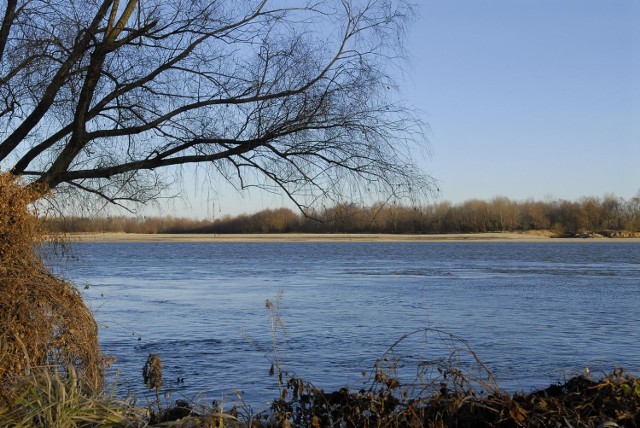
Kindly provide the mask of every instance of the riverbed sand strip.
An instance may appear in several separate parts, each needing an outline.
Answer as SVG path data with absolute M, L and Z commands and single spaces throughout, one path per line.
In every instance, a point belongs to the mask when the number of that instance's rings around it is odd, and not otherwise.
M 222 243 L 245 242 L 452 242 L 463 242 L 467 241 L 480 242 L 574 242 L 578 241 L 587 242 L 640 242 L 640 239 L 556 239 L 541 235 L 521 233 L 496 233 L 456 234 L 404 235 L 396 234 L 302 234 L 298 233 L 284 234 L 148 234 L 126 233 L 81 233 L 68 235 L 69 241 L 74 242 L 194 242 L 217 242 Z

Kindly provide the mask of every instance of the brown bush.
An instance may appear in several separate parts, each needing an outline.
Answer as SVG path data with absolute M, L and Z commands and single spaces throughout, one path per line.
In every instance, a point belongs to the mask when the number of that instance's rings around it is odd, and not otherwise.
M 97 337 L 97 325 L 74 285 L 55 276 L 48 271 L 37 252 L 38 247 L 43 241 L 37 218 L 29 210 L 30 203 L 38 196 L 23 186 L 12 175 L 0 173 L 0 390 L 15 378 L 25 374 L 33 367 L 66 367 L 73 366 L 78 373 L 83 389 L 90 391 L 98 391 L 103 383 L 101 355 Z

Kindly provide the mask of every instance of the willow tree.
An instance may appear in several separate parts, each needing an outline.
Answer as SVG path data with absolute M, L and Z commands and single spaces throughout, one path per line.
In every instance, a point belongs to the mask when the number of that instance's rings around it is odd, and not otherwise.
M 428 177 L 416 169 L 411 159 L 411 148 L 425 143 L 421 121 L 395 100 L 394 67 L 401 63 L 403 30 L 413 12 L 405 0 L 5 0 L 0 33 L 0 182 L 0 258 L 0 301 L 5 303 L 0 314 L 0 347 L 15 359 L 0 358 L 0 386 L 26 367 L 77 364 L 91 390 L 102 383 L 97 360 L 97 328 L 73 286 L 52 276 L 40 262 L 13 256 L 22 242 L 28 254 L 37 238 L 14 240 L 15 230 L 30 231 L 24 195 L 30 202 L 50 193 L 90 195 L 117 204 L 146 201 L 162 194 L 164 184 L 184 165 L 205 166 L 240 188 L 255 186 L 287 194 L 302 209 L 319 198 L 348 196 L 359 190 L 383 193 L 387 196 L 418 194 L 431 184 Z M 22 352 L 25 338 L 42 338 L 33 342 L 33 352 Z M 79 327 L 87 334 L 78 336 Z
M 423 124 L 410 110 L 397 102 L 394 67 L 401 63 L 404 26 L 414 13 L 405 0 L 7 0 L 0 36 L 0 169 L 22 177 L 33 187 L 55 191 L 76 189 L 113 202 L 146 201 L 160 194 L 163 184 L 181 167 L 190 164 L 205 165 L 241 189 L 250 185 L 284 193 L 303 209 L 317 198 L 342 196 L 361 189 L 401 196 L 418 193 L 430 185 L 429 177 L 416 168 L 411 158 L 411 149 L 424 143 Z

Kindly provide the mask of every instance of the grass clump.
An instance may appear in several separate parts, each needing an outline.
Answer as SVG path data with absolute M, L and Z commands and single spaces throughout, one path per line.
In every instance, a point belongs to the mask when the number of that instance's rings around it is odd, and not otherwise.
M 19 378 L 8 387 L 4 387 L 0 400 L 0 421 L 3 427 L 41 427 L 60 428 L 83 427 L 136 427 L 145 425 L 145 416 L 143 411 L 134 407 L 130 403 L 116 400 L 111 396 L 88 394 L 81 388 L 81 383 L 73 366 L 68 366 L 64 371 L 59 368 L 41 367 L 32 369 L 29 374 Z

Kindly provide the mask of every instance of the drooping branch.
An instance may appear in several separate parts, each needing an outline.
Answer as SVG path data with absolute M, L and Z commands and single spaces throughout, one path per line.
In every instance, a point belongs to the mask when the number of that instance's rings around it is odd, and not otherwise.
M 85 170 L 75 170 L 62 173 L 58 176 L 59 182 L 66 182 L 79 179 L 109 178 L 116 175 L 138 170 L 149 170 L 163 167 L 181 165 L 192 163 L 212 162 L 248 152 L 263 144 L 263 139 L 252 140 L 240 142 L 236 140 L 221 141 L 216 141 L 215 144 L 225 145 L 225 143 L 233 143 L 235 147 L 218 153 L 207 155 L 199 155 L 166 157 L 164 153 L 158 155 L 152 158 L 101 168 L 96 168 Z M 194 141 L 186 146 L 194 146 L 200 142 Z M 215 143 L 211 141 L 207 144 Z

